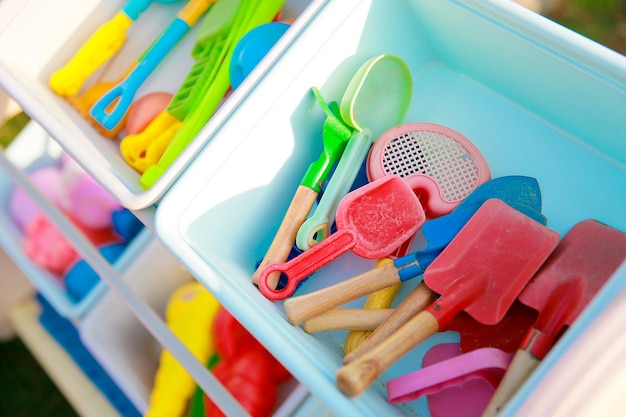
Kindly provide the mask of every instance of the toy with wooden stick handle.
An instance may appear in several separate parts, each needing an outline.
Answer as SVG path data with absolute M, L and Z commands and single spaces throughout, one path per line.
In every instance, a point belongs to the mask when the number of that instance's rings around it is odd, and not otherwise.
M 286 261 L 293 247 L 299 229 L 306 219 L 311 209 L 314 205 L 318 195 L 330 172 L 345 148 L 347 140 L 351 137 L 351 131 L 340 119 L 336 103 L 325 104 L 317 87 L 312 90 L 327 115 L 323 126 L 323 152 L 317 160 L 310 164 L 294 194 L 288 208 L 268 250 L 252 277 L 252 282 L 258 285 L 258 278 L 263 268 L 272 263 Z M 272 289 L 277 288 L 280 273 L 269 275 L 267 282 L 268 287 Z
M 359 395 L 390 366 L 414 347 L 444 326 L 459 312 L 464 311 L 483 324 L 496 324 L 502 319 L 523 288 L 555 248 L 559 240 L 558 234 L 497 199 L 486 201 L 454 239 L 424 273 L 424 282 L 441 297 L 407 322 L 384 341 L 362 356 L 339 369 L 336 376 L 337 387 L 345 394 L 351 397 Z
M 325 150 L 328 144 L 340 140 L 343 146 L 340 153 L 333 154 L 334 159 L 324 162 L 324 170 L 318 173 L 319 168 L 311 166 L 299 186 L 275 237 L 263 260 L 252 277 L 253 283 L 257 283 L 260 273 L 269 263 L 285 262 L 297 238 L 298 231 L 305 221 L 320 191 L 330 172 L 328 168 L 338 163 L 348 141 L 353 137 L 367 137 L 369 131 L 373 136 L 384 130 L 383 126 L 389 127 L 401 121 L 409 105 L 412 88 L 412 80 L 407 65 L 395 55 L 380 55 L 371 58 L 361 65 L 349 83 L 341 100 L 340 109 L 340 116 L 333 119 L 331 112 L 326 108 L 327 122 L 333 122 L 336 130 L 342 128 L 338 134 L 323 138 Z M 271 274 L 268 280 L 268 286 L 271 290 L 276 288 L 281 273 L 276 272 Z M 324 103 L 317 89 L 313 89 L 320 103 Z M 343 196 L 338 192 L 334 202 L 338 202 Z M 342 187 L 333 187 L 340 191 Z
M 618 230 L 594 220 L 588 219 L 575 224 L 564 237 L 550 257 L 521 293 L 519 297 L 520 302 L 538 311 L 539 315 L 534 325 L 530 328 L 516 353 L 510 366 L 483 414 L 484 417 L 492 417 L 497 415 L 534 370 L 552 347 L 563 330 L 572 324 L 587 305 L 618 268 L 626 258 L 626 234 Z
M 285 300 L 284 306 L 288 319 L 293 324 L 300 324 L 322 313 L 339 306 L 391 285 L 402 283 L 420 276 L 452 240 L 479 208 L 480 204 L 474 206 L 465 207 L 447 215 L 429 221 L 424 224 L 422 231 L 428 242 L 427 247 L 365 272 L 349 279 L 311 293 Z M 431 298 L 432 291 L 423 284 L 419 284 L 412 295 L 413 307 L 418 311 L 425 308 Z M 546 223 L 545 216 L 532 208 L 512 204 L 516 209 L 542 224 Z
M 127 30 L 152 3 L 173 3 L 180 0 L 129 0 L 111 19 L 101 25 L 87 40 L 75 54 L 64 66 L 53 73 L 49 80 L 49 85 L 56 94 L 65 97 L 73 96 L 78 94 L 83 84 L 91 75 L 120 50 L 126 40 Z

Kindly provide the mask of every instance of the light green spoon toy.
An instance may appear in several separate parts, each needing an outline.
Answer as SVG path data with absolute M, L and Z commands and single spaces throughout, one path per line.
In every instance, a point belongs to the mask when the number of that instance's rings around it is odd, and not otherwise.
M 373 142 L 388 129 L 401 123 L 408 109 L 412 94 L 412 78 L 408 67 L 405 62 L 395 55 L 380 55 L 367 61 L 359 70 L 350 83 L 342 99 L 340 109 L 342 119 L 354 130 L 316 209 L 310 218 L 303 223 L 297 234 L 296 243 L 301 250 L 309 249 L 330 234 L 330 228 L 334 221 L 334 216 L 340 201 L 350 190 L 366 157 Z

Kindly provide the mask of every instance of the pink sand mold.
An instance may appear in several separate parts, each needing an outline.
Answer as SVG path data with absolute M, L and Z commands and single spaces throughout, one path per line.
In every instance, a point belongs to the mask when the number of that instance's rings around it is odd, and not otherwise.
M 432 417 L 456 417 L 461 415 L 467 417 L 480 416 L 485 408 L 509 365 L 513 355 L 496 348 L 482 348 L 461 355 L 459 343 L 447 343 L 433 346 L 424 357 L 422 368 L 418 370 L 391 380 L 387 383 L 388 400 L 392 403 L 396 403 L 412 401 L 427 395 L 430 412 Z

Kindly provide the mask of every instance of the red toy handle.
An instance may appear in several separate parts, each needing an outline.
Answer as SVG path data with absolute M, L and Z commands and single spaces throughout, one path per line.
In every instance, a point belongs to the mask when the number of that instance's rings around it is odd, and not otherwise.
M 267 265 L 261 272 L 257 283 L 262 294 L 267 298 L 274 301 L 286 299 L 292 295 L 295 291 L 299 282 L 300 282 L 319 269 L 353 248 L 357 240 L 356 233 L 350 229 L 340 229 L 318 244 L 289 261 L 284 263 L 276 263 Z M 272 289 L 268 286 L 267 282 L 269 275 L 277 271 L 281 272 L 287 276 L 287 282 L 283 289 Z

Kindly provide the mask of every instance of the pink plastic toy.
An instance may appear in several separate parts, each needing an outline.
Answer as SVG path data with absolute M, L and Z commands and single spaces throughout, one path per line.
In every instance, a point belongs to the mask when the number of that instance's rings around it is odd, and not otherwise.
M 510 363 L 513 355 L 494 348 L 481 348 L 462 355 L 459 343 L 447 343 L 433 346 L 424 356 L 423 367 L 416 371 L 388 381 L 387 386 L 388 398 L 391 403 L 407 402 L 415 400 L 422 396 L 427 396 L 431 417 L 481 416 L 484 410 Z
M 61 164 L 39 168 L 28 176 L 37 189 L 53 204 L 60 208 L 89 240 L 93 244 L 98 247 L 122 242 L 122 237 L 117 234 L 114 227 L 113 214 L 121 210 L 121 205 L 112 197 L 75 162 L 68 155 L 62 155 Z M 17 187 L 9 198 L 9 207 L 11 214 L 17 225 L 24 233 L 23 246 L 26 256 L 39 266 L 56 275 L 62 275 L 81 258 L 62 233 L 45 217 L 27 194 Z
M 29 223 L 26 227 L 23 245 L 24 250 L 28 258 L 36 264 L 54 274 L 62 274 L 66 269 L 70 265 L 78 259 L 78 254 L 71 245 L 65 238 L 43 214 L 37 214 Z
M 86 228 L 93 229 L 101 229 L 113 227 L 111 212 L 122 209 L 120 204 L 75 162 L 68 158 L 63 167 L 63 189 L 60 198 L 60 205 L 66 212 L 71 214 L 72 218 L 80 225 Z
M 28 175 L 29 179 L 38 190 L 54 204 L 58 204 L 62 188 L 62 172 L 59 166 L 49 166 L 37 169 Z M 10 194 L 8 205 L 11 217 L 21 231 L 24 231 L 27 225 L 40 213 L 39 209 L 29 196 L 20 188 L 16 187 L 14 191 Z
M 23 245 L 26 256 L 36 264 L 54 274 L 61 275 L 65 273 L 72 265 L 80 259 L 79 255 L 61 232 L 42 214 L 37 214 L 33 220 L 25 227 Z M 83 234 L 97 247 L 121 242 L 121 238 L 117 236 L 112 228 L 97 230 L 87 229 L 77 225 Z

